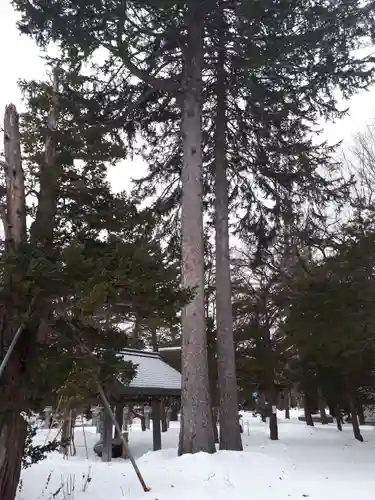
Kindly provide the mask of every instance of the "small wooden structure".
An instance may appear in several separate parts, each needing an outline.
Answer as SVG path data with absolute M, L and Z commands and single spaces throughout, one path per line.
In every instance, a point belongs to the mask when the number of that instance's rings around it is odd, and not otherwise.
M 144 409 L 142 415 L 142 429 L 150 428 L 147 424 L 147 417 L 151 412 L 153 425 L 153 451 L 161 450 L 161 432 L 168 430 L 161 426 L 161 418 L 166 406 L 179 399 L 181 395 L 181 373 L 162 360 L 159 353 L 132 349 L 127 349 L 122 352 L 124 361 L 133 363 L 136 368 L 136 375 L 128 385 L 116 379 L 110 399 L 117 421 L 127 437 L 127 424 L 132 417 L 132 409 L 134 405 L 142 405 Z M 102 461 L 110 461 L 112 457 L 112 442 L 117 436 L 113 434 L 113 423 L 110 417 L 104 412 L 104 418 L 102 432 Z

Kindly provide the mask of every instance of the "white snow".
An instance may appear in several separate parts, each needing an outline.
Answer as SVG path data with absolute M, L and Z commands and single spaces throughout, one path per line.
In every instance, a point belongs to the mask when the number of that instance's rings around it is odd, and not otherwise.
M 173 423 L 167 433 L 163 434 L 163 452 L 152 453 L 152 431 L 141 432 L 139 424 L 134 424 L 129 436 L 131 448 L 143 476 L 151 491 L 144 493 L 128 460 L 117 459 L 108 464 L 103 463 L 93 455 L 92 447 L 98 438 L 93 427 L 84 428 L 90 459 L 85 459 L 84 435 L 81 428 L 76 429 L 77 456 L 65 460 L 56 453 L 51 454 L 47 459 L 23 472 L 17 500 L 230 500 L 276 500 L 309 498 L 313 500 L 353 500 L 353 495 L 359 500 L 373 500 L 375 492 L 375 427 L 366 426 L 362 430 L 365 443 L 354 441 L 350 425 L 346 425 L 342 433 L 337 431 L 334 424 L 326 426 L 317 424 L 314 428 L 309 428 L 303 423 L 298 421 L 295 411 L 290 421 L 279 418 L 279 442 L 271 442 L 268 437 L 268 426 L 248 414 L 244 414 L 243 452 L 219 452 L 212 456 L 204 454 L 177 457 L 178 423 Z M 48 431 L 40 430 L 37 439 L 42 443 Z M 85 487 L 87 475 L 92 478 Z

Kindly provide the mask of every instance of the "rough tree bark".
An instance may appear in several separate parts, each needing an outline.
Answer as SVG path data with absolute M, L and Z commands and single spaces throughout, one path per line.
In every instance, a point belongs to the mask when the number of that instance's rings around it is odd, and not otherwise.
M 216 137 L 215 152 L 215 217 L 216 275 L 216 301 L 218 378 L 219 396 L 220 450 L 243 450 L 238 417 L 238 404 L 236 370 L 233 324 L 229 241 L 228 202 L 228 186 L 226 156 L 226 82 L 225 59 L 225 36 L 226 26 L 223 9 L 221 4 L 217 9 L 219 36 L 216 74 L 217 82 L 216 91 L 217 95 L 215 133 Z
M 270 440 L 278 440 L 278 432 L 277 409 L 277 391 L 274 383 L 270 387 L 268 393 L 268 398 L 270 409 L 269 427 L 270 431 Z
M 358 417 L 359 423 L 361 426 L 366 424 L 365 414 L 364 411 L 364 407 L 361 401 L 360 401 L 358 397 L 356 401 L 356 406 L 358 410 Z
M 207 322 L 207 334 L 208 368 L 208 372 L 210 388 L 211 407 L 212 415 L 214 438 L 215 443 L 219 443 L 218 422 L 218 398 L 217 375 L 217 363 L 216 340 L 213 329 L 208 326 L 208 320 Z
M 314 422 L 312 417 L 310 400 L 309 396 L 307 392 L 305 392 L 304 399 L 304 413 L 306 424 L 306 425 L 310 426 L 314 426 Z
M 285 388 L 284 391 L 284 405 L 285 415 L 285 419 L 290 419 L 290 392 L 288 388 Z
M 166 406 L 164 401 L 162 400 L 160 404 L 160 408 L 161 424 L 161 432 L 165 433 L 168 429 L 167 416 Z
M 186 18 L 187 34 L 187 44 L 185 52 L 182 104 L 182 118 L 181 129 L 183 145 L 182 193 L 182 273 L 183 287 L 195 289 L 194 299 L 184 308 L 182 315 L 182 407 L 179 449 L 179 454 L 203 452 L 214 453 L 215 448 L 209 389 L 207 350 L 207 342 L 204 303 L 204 258 L 203 219 L 202 152 L 201 98 L 202 90 L 203 38 L 204 13 L 198 7 L 201 2 L 190 2 Z
M 43 318 L 34 318 L 33 325 L 25 328 L 9 361 L 0 384 L 0 500 L 14 500 L 21 471 L 21 461 L 24 450 L 26 434 L 26 424 L 20 413 L 27 408 L 23 386 L 23 376 L 26 359 L 32 359 L 30 351 L 37 341 L 38 324 Z M 0 214 L 3 222 L 6 239 L 5 251 L 8 255 L 13 252 L 27 239 L 26 224 L 26 208 L 24 181 L 24 174 L 22 166 L 19 124 L 19 117 L 15 106 L 11 104 L 5 108 L 4 123 L 4 169 L 6 202 L 0 206 Z M 45 164 L 40 166 L 39 178 L 40 186 L 36 216 L 33 226 L 40 229 L 34 232 L 33 243 L 43 245 L 46 250 L 46 244 L 52 244 L 53 228 L 57 194 L 53 184 L 57 182 L 57 176 L 52 174 L 48 169 L 54 166 L 56 153 L 55 146 L 55 136 L 57 109 L 53 104 L 48 121 L 48 130 L 45 147 Z M 23 297 L 18 297 L 14 290 L 15 280 L 22 280 L 22 274 L 13 273 L 8 278 L 9 302 L 3 305 L 0 335 L 3 356 L 13 337 L 15 331 L 18 327 L 14 313 L 15 309 L 25 306 Z M 55 72 L 54 91 L 58 90 L 57 74 Z M 43 307 L 43 313 L 48 314 L 48 307 Z
M 56 136 L 58 112 L 58 105 L 57 98 L 59 87 L 59 79 L 58 68 L 54 72 L 52 95 L 52 104 L 47 121 L 47 126 L 48 132 L 46 136 L 44 162 L 40 165 L 38 202 L 35 220 L 31 228 L 30 233 L 32 242 L 42 247 L 47 251 L 53 246 L 53 233 L 57 202 L 59 176 L 57 170 L 58 166 L 56 163 Z
M 266 423 L 267 421 L 267 407 L 266 396 L 263 390 L 262 390 L 259 395 L 259 408 L 262 422 Z
M 324 425 L 326 425 L 329 423 L 326 411 L 326 404 L 321 391 L 322 390 L 318 389 L 318 401 L 319 411 L 321 419 L 321 423 Z
M 21 468 L 21 461 L 24 450 L 26 434 L 26 424 L 20 413 L 24 407 L 23 395 L 22 390 L 23 356 L 20 347 L 23 343 L 21 338 L 10 359 L 0 384 L 0 499 L 5 500 L 13 500 L 16 494 Z M 21 159 L 21 151 L 18 113 L 14 105 L 10 105 L 5 108 L 4 123 L 4 169 L 6 188 L 6 204 L 2 206 L 2 215 L 6 237 L 6 251 L 8 255 L 16 251 L 19 245 L 26 240 L 26 222 L 24 176 Z M 15 330 L 19 325 L 13 325 L 12 311 L 18 302 L 18 298 L 13 293 L 9 304 L 3 306 L 2 317 L 1 344 L 3 348 L 2 357 L 3 357 L 12 340 Z M 13 275 L 9 279 L 8 286 L 11 294 L 16 280 L 22 277 Z M 22 335 L 25 339 L 28 332 L 23 332 Z
M 364 440 L 363 437 L 361 433 L 358 419 L 358 415 L 356 405 L 355 398 L 356 397 L 352 395 L 356 393 L 354 391 L 349 390 L 348 393 L 349 406 L 351 415 L 351 419 L 352 423 L 354 438 L 361 442 L 365 441 Z
M 339 404 L 335 404 L 334 409 L 334 416 L 336 420 L 337 429 L 340 431 L 342 431 L 342 418 L 340 406 Z

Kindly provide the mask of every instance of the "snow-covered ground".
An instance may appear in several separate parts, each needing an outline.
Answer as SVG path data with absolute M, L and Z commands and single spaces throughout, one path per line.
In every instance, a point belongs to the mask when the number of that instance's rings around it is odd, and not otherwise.
M 364 443 L 355 442 L 349 425 L 340 434 L 333 424 L 309 428 L 297 420 L 297 413 L 290 421 L 279 418 L 279 442 L 271 442 L 268 437 L 268 426 L 246 413 L 243 419 L 244 432 L 243 436 L 244 452 L 219 452 L 212 456 L 201 454 L 177 458 L 178 423 L 173 423 L 167 433 L 163 434 L 163 452 L 152 453 L 152 431 L 142 432 L 138 424 L 133 424 L 129 437 L 129 443 L 145 481 L 151 489 L 147 494 L 143 492 L 129 461 L 118 459 L 108 464 L 103 463 L 92 453 L 92 447 L 98 438 L 93 427 L 76 429 L 77 456 L 65 460 L 56 453 L 51 454 L 46 460 L 24 471 L 22 477 L 17 500 L 220 500 L 232 498 L 236 500 L 276 500 L 310 498 L 314 500 L 354 500 L 373 500 L 375 493 L 375 427 L 363 427 Z M 41 430 L 37 440 L 41 443 L 46 439 L 47 431 Z M 89 454 L 86 459 L 85 437 Z

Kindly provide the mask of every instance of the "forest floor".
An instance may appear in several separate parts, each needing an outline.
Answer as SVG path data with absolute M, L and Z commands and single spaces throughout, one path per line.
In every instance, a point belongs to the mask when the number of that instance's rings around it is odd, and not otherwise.
M 77 427 L 75 432 L 77 455 L 64 460 L 57 452 L 49 455 L 46 460 L 23 471 L 17 500 L 222 500 L 232 498 L 236 500 L 276 500 L 308 498 L 312 500 L 353 500 L 353 496 L 360 500 L 373 500 L 375 488 L 375 428 L 368 426 L 362 428 L 365 443 L 354 441 L 350 425 L 345 425 L 342 433 L 338 432 L 334 424 L 320 425 L 310 428 L 297 419 L 298 413 L 292 412 L 292 420 L 285 420 L 280 413 L 279 426 L 279 442 L 270 442 L 268 435 L 268 426 L 246 412 L 243 417 L 243 452 L 219 452 L 214 455 L 201 454 L 177 458 L 178 423 L 172 422 L 169 431 L 162 435 L 164 450 L 152 453 L 152 431 L 142 432 L 138 423 L 133 423 L 129 436 L 129 444 L 144 478 L 151 491 L 144 493 L 128 460 L 118 459 L 103 464 L 94 454 L 92 448 L 98 438 L 93 427 Z M 39 445 L 45 441 L 48 431 L 40 430 L 36 438 Z M 48 439 L 52 439 L 57 430 L 52 430 Z M 86 459 L 86 448 L 89 455 Z

